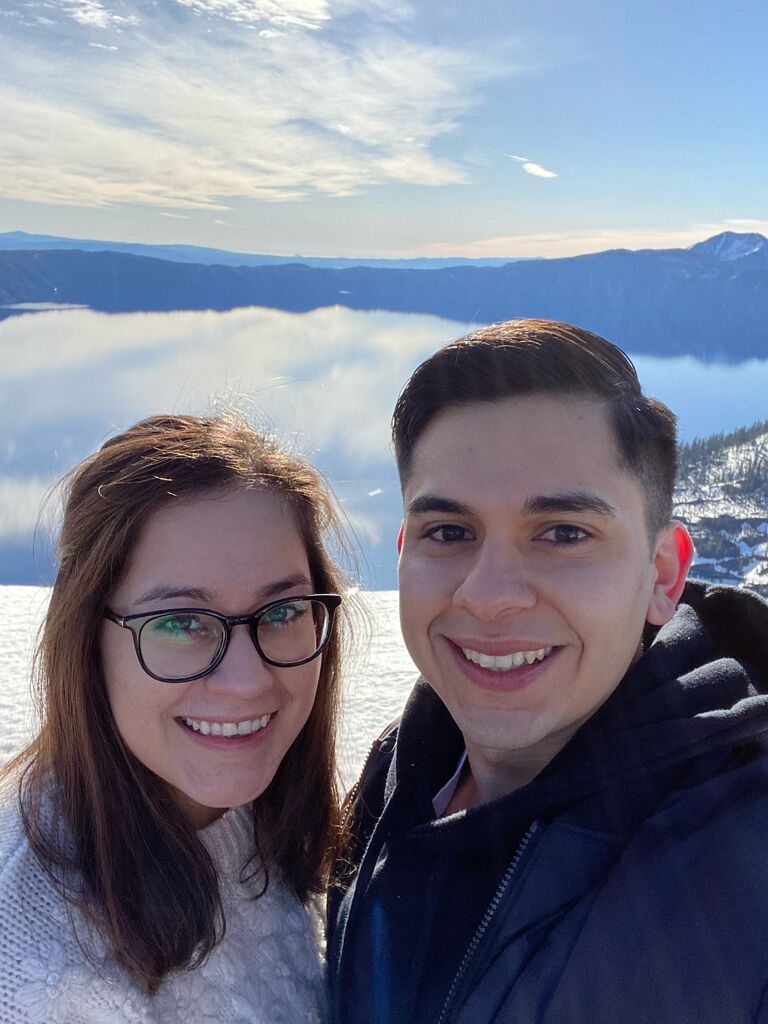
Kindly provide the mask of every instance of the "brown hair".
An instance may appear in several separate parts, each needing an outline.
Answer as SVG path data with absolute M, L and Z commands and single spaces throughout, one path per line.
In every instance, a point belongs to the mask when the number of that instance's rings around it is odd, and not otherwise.
M 306 547 L 313 586 L 320 592 L 340 591 L 345 581 L 324 548 L 323 538 L 329 531 L 341 539 L 338 517 L 316 470 L 237 417 L 154 416 L 109 440 L 64 479 L 64 515 L 59 544 L 60 567 L 54 584 L 38 650 L 37 674 L 43 726 L 35 739 L 2 773 L 6 778 L 21 770 L 20 795 L 23 819 L 32 850 L 63 892 L 110 943 L 114 955 L 151 994 L 170 970 L 200 964 L 223 935 L 224 923 L 214 863 L 167 786 L 132 755 L 119 736 L 107 699 L 99 652 L 99 628 L 107 602 L 147 521 L 160 507 L 210 491 L 265 487 L 278 493 L 289 504 Z M 340 682 L 341 634 L 337 620 L 322 660 L 317 696 L 308 721 L 282 761 L 270 785 L 253 804 L 254 856 L 260 852 L 265 866 L 274 866 L 301 901 L 322 887 L 332 836 L 339 825 L 334 746 Z
M 568 324 L 538 319 L 521 319 L 491 325 L 463 337 L 435 352 L 414 371 L 398 398 L 392 419 L 392 435 L 401 483 L 404 487 L 412 469 L 414 448 L 423 431 L 437 415 L 448 408 L 478 402 L 491 402 L 534 394 L 553 394 L 605 403 L 617 446 L 620 464 L 637 478 L 644 492 L 649 536 L 654 539 L 670 520 L 677 463 L 676 417 L 664 404 L 643 394 L 633 363 L 621 349 L 596 334 Z

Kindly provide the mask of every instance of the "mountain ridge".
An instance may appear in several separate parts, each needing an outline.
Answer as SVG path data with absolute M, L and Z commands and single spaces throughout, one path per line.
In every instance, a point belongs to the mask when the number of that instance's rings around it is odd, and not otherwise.
M 352 266 L 365 266 L 376 269 L 408 269 L 421 270 L 470 265 L 487 266 L 500 266 L 524 257 L 494 257 L 473 259 L 469 257 L 419 257 L 409 258 L 329 257 L 239 252 L 208 247 L 183 244 L 133 243 L 30 234 L 22 231 L 0 233 L 0 251 L 61 251 L 112 252 L 149 257 L 173 262 L 231 266 L 256 266 L 300 264 L 329 269 L 341 269 Z
M 201 263 L 207 265 L 252 266 L 299 264 L 330 269 L 342 269 L 353 266 L 365 266 L 376 269 L 442 269 L 454 266 L 501 266 L 514 262 L 558 258 L 509 256 L 499 257 L 467 257 L 461 256 L 397 258 L 348 257 L 330 257 L 241 252 L 181 243 L 142 243 L 74 238 L 16 231 L 0 232 L 0 251 L 44 251 L 75 250 L 93 252 L 117 252 L 185 263 Z M 700 252 L 714 255 L 723 260 L 736 260 L 760 251 L 768 258 L 768 238 L 758 233 L 725 231 L 687 247 L 633 250 L 620 247 L 599 252 Z
M 747 233 L 739 233 L 726 231 L 705 240 L 690 247 L 690 251 L 712 254 L 721 260 L 729 262 L 746 258 L 758 254 L 768 261 L 768 239 L 761 234 L 755 232 Z
M 466 323 L 488 323 L 516 317 L 542 317 L 580 324 L 609 338 L 630 352 L 662 356 L 687 355 L 722 362 L 768 357 L 768 261 L 758 252 L 729 260 L 695 249 L 621 250 L 544 260 L 523 260 L 498 266 L 457 266 L 427 270 L 354 266 L 341 269 L 292 264 L 251 267 L 178 263 L 122 253 L 45 250 L 0 252 L 0 306 L 12 307 L 22 303 L 73 303 L 106 312 L 163 311 L 190 309 L 225 310 L 245 306 L 264 306 L 295 312 L 330 306 L 434 315 Z M 0 316 L 12 315 L 16 310 L 5 308 Z

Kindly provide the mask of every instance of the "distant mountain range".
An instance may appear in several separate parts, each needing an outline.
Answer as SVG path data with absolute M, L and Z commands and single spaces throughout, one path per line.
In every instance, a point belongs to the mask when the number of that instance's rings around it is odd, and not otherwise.
M 233 266 L 279 266 L 299 263 L 307 266 L 336 269 L 358 266 L 380 269 L 414 269 L 418 270 L 439 269 L 456 266 L 501 266 L 509 262 L 515 262 L 519 257 L 473 259 L 461 257 L 398 259 L 385 259 L 305 256 L 234 252 L 215 248 L 179 244 L 175 245 L 132 243 L 68 238 L 14 231 L 0 234 L 0 251 L 80 250 L 87 252 L 116 252 L 165 260 L 173 262 Z
M 761 235 L 726 232 L 686 249 L 650 250 L 615 250 L 569 258 L 515 261 L 500 266 L 462 265 L 425 269 L 355 264 L 342 269 L 298 263 L 253 266 L 179 262 L 122 252 L 49 247 L 0 251 L 0 306 L 34 303 L 74 303 L 109 312 L 196 309 L 223 310 L 241 306 L 258 305 L 300 312 L 321 306 L 340 305 L 356 309 L 425 313 L 465 322 L 487 323 L 514 317 L 547 317 L 579 324 L 605 335 L 630 352 L 661 355 L 691 354 L 703 359 L 731 361 L 768 357 L 768 239 Z M 49 238 L 50 247 L 62 241 Z

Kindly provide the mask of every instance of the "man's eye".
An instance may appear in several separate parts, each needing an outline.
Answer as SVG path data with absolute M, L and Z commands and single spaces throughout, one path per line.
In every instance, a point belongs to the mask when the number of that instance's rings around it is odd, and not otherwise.
M 589 539 L 591 535 L 584 529 L 578 525 L 564 523 L 554 525 L 539 535 L 539 539 L 543 540 L 559 545 L 574 545 Z
M 442 544 L 449 544 L 456 543 L 473 539 L 473 535 L 470 530 L 465 527 L 453 524 L 446 524 L 432 528 L 427 532 L 426 536 L 430 539 L 434 540 Z

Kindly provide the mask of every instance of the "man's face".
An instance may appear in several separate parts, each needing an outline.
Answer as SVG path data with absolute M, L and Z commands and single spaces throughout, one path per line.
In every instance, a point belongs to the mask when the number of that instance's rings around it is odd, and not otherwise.
M 601 405 L 542 394 L 448 409 L 433 420 L 415 445 L 412 471 L 404 490 L 405 522 L 399 570 L 402 631 L 413 661 L 444 702 L 465 737 L 470 755 L 486 754 L 494 760 L 517 751 L 558 750 L 612 692 L 638 654 L 645 618 L 658 623 L 670 617 L 673 606 L 661 589 L 658 549 L 665 534 L 652 545 L 647 532 L 643 494 L 639 482 L 619 466 L 617 448 Z

